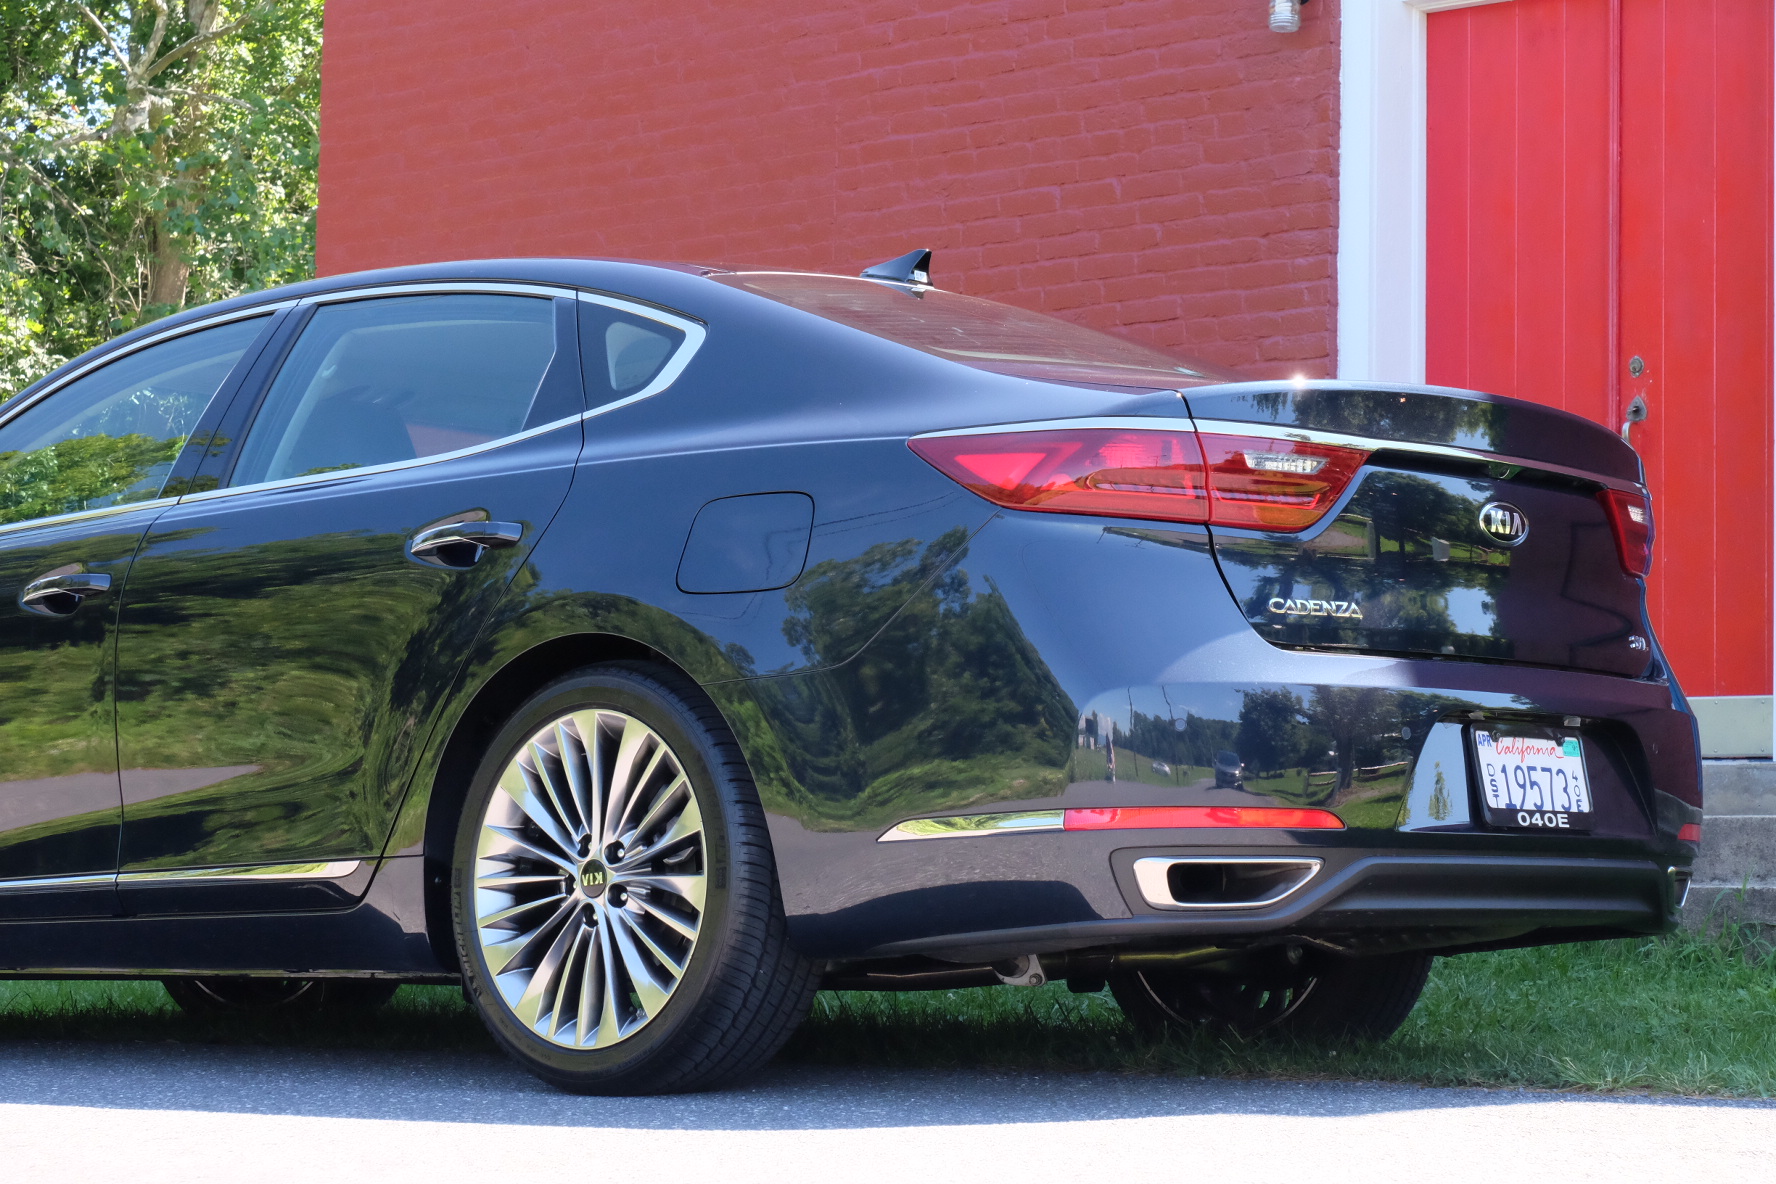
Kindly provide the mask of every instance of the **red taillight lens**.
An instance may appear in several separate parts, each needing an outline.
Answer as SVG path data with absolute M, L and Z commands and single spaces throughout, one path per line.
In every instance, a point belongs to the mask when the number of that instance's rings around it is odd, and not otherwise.
M 1678 838 L 1681 842 L 1700 843 L 1702 834 L 1701 824 L 1696 823 L 1685 823 L 1680 826 Z
M 1063 828 L 1068 831 L 1181 828 L 1250 828 L 1343 829 L 1343 824 L 1337 815 L 1325 810 L 1259 807 L 1132 807 L 1128 808 L 1075 808 L 1064 811 Z
M 1294 533 L 1314 524 L 1337 500 L 1369 454 L 1361 450 L 1286 440 L 1149 429 L 1059 429 L 1053 430 L 912 439 L 910 448 L 945 474 L 998 505 L 1018 509 L 1221 525 Z
M 1643 495 L 1609 488 L 1597 495 L 1605 508 L 1616 543 L 1620 562 L 1627 573 L 1636 577 L 1647 577 L 1651 568 L 1654 528 L 1650 503 Z
M 1318 521 L 1335 503 L 1369 454 L 1362 450 L 1296 441 L 1201 433 L 1200 437 L 1208 470 L 1213 524 L 1285 532 L 1300 531 Z
M 1080 429 L 963 436 L 929 437 L 910 440 L 911 449 L 941 471 L 996 504 L 1021 509 L 1198 523 L 1208 521 L 1208 498 L 1200 449 L 1195 432 L 1101 429 Z

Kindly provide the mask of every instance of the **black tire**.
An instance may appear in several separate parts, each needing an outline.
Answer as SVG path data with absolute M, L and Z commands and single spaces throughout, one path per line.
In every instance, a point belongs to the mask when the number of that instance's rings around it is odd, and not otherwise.
M 1277 957 L 1241 973 L 1216 972 L 1212 969 L 1144 970 L 1113 974 L 1110 979 L 1111 991 L 1133 1026 L 1152 1038 L 1169 1032 L 1215 1028 L 1248 1037 L 1276 1035 L 1317 1042 L 1349 1041 L 1382 1042 L 1394 1034 L 1414 1008 L 1428 978 L 1433 956 L 1415 951 L 1358 958 L 1317 953 L 1295 958 Z
M 186 1013 L 207 1018 L 224 1016 L 245 1017 L 301 1016 L 369 1014 L 387 1003 L 399 988 L 399 982 L 367 979 L 300 979 L 233 976 L 194 976 L 160 980 L 170 996 Z
M 566 1092 L 609 1095 L 684 1092 L 715 1087 L 755 1069 L 775 1055 L 805 1016 L 819 982 L 813 966 L 790 947 L 765 818 L 739 747 L 712 703 L 682 674 L 649 664 L 624 662 L 590 667 L 545 686 L 511 716 L 484 753 L 462 809 L 452 861 L 452 913 L 465 990 L 496 1041 L 531 1072 Z M 507 961 L 503 985 L 491 974 L 475 903 L 476 875 L 511 866 L 512 883 L 523 873 L 547 872 L 556 865 L 531 862 L 518 850 L 482 856 L 490 810 L 509 809 L 510 795 L 498 790 L 499 779 L 531 739 L 556 722 L 586 711 L 611 714 L 574 716 L 577 723 L 627 718 L 644 724 L 675 759 L 699 813 L 703 897 L 694 937 L 670 992 L 627 1032 L 613 1020 L 614 1042 L 583 1047 L 606 1023 L 554 1031 L 574 1003 L 583 1021 L 593 1006 L 569 1000 L 568 992 L 622 1000 L 632 1013 L 642 1011 L 640 990 L 612 990 L 635 979 L 609 978 L 613 962 L 626 974 L 632 965 L 595 950 L 613 949 L 632 916 L 646 920 L 645 906 L 619 894 L 623 849 L 614 829 L 580 836 L 580 871 L 562 879 L 563 905 L 539 905 L 539 909 L 580 909 L 564 920 L 539 923 L 531 942 L 567 952 L 557 961 L 549 1015 L 526 1023 L 500 988 L 515 990 Z M 525 955 L 517 976 L 542 977 L 549 955 Z M 570 810 L 603 817 L 605 810 L 556 805 L 554 819 L 571 832 Z M 594 741 L 579 750 L 589 770 L 606 750 Z M 662 840 L 635 831 L 629 857 Z M 602 912 L 580 896 L 597 891 Z M 570 967 L 581 956 L 578 981 Z

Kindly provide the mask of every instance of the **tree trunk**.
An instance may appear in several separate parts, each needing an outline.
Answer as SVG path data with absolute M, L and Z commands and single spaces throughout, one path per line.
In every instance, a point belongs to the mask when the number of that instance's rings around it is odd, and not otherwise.
M 190 267 L 183 257 L 176 239 L 158 222 L 151 230 L 151 250 L 149 260 L 147 303 L 151 306 L 163 306 L 182 307 L 187 296 Z

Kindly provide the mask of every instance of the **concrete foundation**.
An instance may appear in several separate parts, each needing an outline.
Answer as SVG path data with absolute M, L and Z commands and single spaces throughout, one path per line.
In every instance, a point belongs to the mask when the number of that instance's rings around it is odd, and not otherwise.
M 1692 927 L 1740 920 L 1776 926 L 1776 763 L 1769 760 L 1704 760 L 1704 817 L 1701 855 L 1694 868 L 1695 877 L 1684 912 L 1685 924 Z

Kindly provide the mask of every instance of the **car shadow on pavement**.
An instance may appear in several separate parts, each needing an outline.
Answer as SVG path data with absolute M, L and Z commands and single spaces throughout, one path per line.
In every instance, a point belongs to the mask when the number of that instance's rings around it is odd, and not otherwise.
M 1329 1082 L 1257 1081 L 1079 1072 L 1029 1073 L 777 1066 L 721 1092 L 650 1097 L 600 1098 L 560 1094 L 494 1053 L 372 1052 L 227 1046 L 8 1043 L 0 1046 L 0 1104 L 526 1126 L 653 1130 L 831 1130 L 1077 1122 L 1227 1114 L 1338 1118 L 1419 1110 L 1567 1103 L 1773 1109 L 1776 1103 Z

